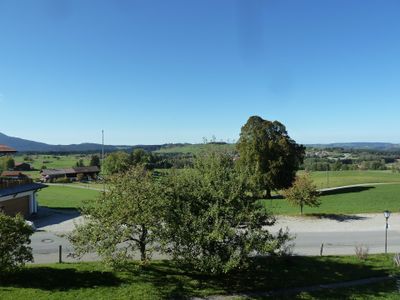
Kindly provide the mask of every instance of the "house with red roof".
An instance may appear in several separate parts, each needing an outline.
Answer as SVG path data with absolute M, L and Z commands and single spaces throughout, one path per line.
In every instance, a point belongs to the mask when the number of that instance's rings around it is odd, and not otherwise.
M 20 214 L 26 218 L 30 217 L 33 214 L 37 213 L 38 207 L 36 195 L 37 191 L 48 186 L 42 184 L 33 182 L 31 178 L 18 171 L 5 171 L 0 174 L 0 212 L 13 216 Z M 10 147 L 4 145 L 0 145 L 0 156 L 9 155 L 14 153 L 17 151 Z

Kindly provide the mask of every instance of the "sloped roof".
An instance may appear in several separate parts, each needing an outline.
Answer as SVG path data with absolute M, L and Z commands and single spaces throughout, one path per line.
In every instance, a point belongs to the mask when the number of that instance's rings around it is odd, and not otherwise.
M 20 171 L 3 171 L 0 176 L 5 177 L 25 177 L 27 176 Z
M 70 174 L 89 173 L 95 173 L 100 172 L 100 169 L 96 166 L 90 166 L 86 167 L 78 167 L 62 169 L 45 169 L 41 171 L 42 176 L 50 176 L 65 175 Z
M 30 166 L 30 164 L 25 162 L 15 162 L 15 166 L 17 167 L 18 166 L 26 165 Z
M 29 183 L 31 184 L 26 184 L 22 185 L 14 186 L 10 188 L 2 189 L 0 189 L 0 197 L 2 197 L 20 193 L 31 191 L 35 191 L 46 187 L 48 186 L 43 184 L 37 183 Z
M 100 172 L 100 169 L 96 166 L 88 166 L 86 167 L 74 167 L 73 170 L 77 173 L 87 173 L 96 172 Z
M 64 175 L 66 174 L 66 170 L 64 169 L 45 169 L 40 173 L 44 176 L 48 176 L 47 175 L 51 176 L 58 175 Z
M 3 153 L 13 153 L 17 152 L 16 149 L 13 148 L 6 145 L 4 145 L 0 144 L 0 154 Z

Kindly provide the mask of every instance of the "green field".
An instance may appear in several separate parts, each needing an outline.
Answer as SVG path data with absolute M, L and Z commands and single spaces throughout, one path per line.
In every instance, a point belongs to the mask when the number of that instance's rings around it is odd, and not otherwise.
M 40 206 L 44 206 L 52 208 L 77 208 L 81 206 L 84 200 L 94 200 L 101 192 L 87 189 L 76 188 L 65 186 L 50 186 L 38 192 L 38 201 Z
M 231 152 L 235 150 L 235 144 L 192 144 L 194 145 L 189 145 L 170 147 L 166 147 L 159 150 L 155 151 L 155 153 L 171 153 L 188 154 L 192 154 L 196 155 L 203 152 L 212 151 L 226 151 Z
M 381 185 L 371 185 L 365 186 L 344 188 L 324 193 L 320 196 L 321 204 L 320 206 L 316 208 L 304 207 L 304 213 L 309 214 L 341 214 L 364 213 L 382 212 L 387 209 L 395 212 L 400 210 L 400 184 L 383 184 Z M 275 214 L 286 214 L 291 215 L 300 213 L 299 207 L 292 206 L 284 199 L 275 199 L 273 200 L 262 200 L 264 205 L 268 208 Z
M 389 171 L 331 171 L 327 172 L 312 172 L 311 176 L 318 188 L 334 187 L 366 183 L 398 182 L 400 183 L 400 174 Z M 298 172 L 303 174 L 303 171 Z
M 266 291 L 331 283 L 365 278 L 386 276 L 390 274 L 397 274 L 398 270 L 393 266 L 392 255 L 370 255 L 366 261 L 361 261 L 352 256 L 301 257 L 265 258 L 257 258 L 248 271 L 239 271 L 221 276 L 211 276 L 203 275 L 193 272 L 186 272 L 176 266 L 170 261 L 160 261 L 154 263 L 139 272 L 135 263 L 125 265 L 126 271 L 115 272 L 109 269 L 101 263 L 78 263 L 43 265 L 32 265 L 17 273 L 0 276 L 0 299 L 138 299 L 185 299 L 190 297 L 258 291 Z M 358 294 L 369 296 L 374 296 L 378 288 L 389 294 L 395 291 L 393 284 L 375 287 L 370 293 L 371 286 L 358 287 Z M 310 299 L 311 294 L 303 293 L 301 297 L 306 296 Z
M 26 161 L 31 164 L 34 169 L 40 170 L 44 164 L 48 169 L 55 168 L 69 168 L 74 167 L 79 159 L 83 159 L 84 164 L 87 165 L 90 163 L 90 155 L 80 156 L 82 155 L 29 155 L 33 160 L 33 162 Z M 24 156 L 16 155 L 14 158 L 16 162 L 24 162 Z

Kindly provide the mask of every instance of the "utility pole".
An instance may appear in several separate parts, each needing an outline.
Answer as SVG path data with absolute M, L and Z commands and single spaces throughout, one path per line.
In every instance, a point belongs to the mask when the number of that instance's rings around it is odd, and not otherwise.
M 101 169 L 103 184 L 103 192 L 105 192 L 105 182 L 104 165 L 104 130 L 102 130 L 102 153 L 101 157 L 102 155 L 101 162 Z

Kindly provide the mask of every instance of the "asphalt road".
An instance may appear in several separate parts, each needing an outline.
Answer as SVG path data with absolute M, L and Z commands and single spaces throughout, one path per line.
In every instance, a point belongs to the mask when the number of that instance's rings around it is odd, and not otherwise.
M 385 232 L 383 227 L 381 231 L 370 231 L 348 232 L 300 232 L 296 235 L 294 253 L 304 255 L 320 255 L 321 246 L 323 243 L 323 255 L 334 255 L 355 254 L 355 249 L 356 245 L 362 245 L 369 248 L 369 253 L 383 253 L 385 250 Z M 400 232 L 388 230 L 388 252 L 400 252 Z
M 301 255 L 319 255 L 322 243 L 324 244 L 323 251 L 323 255 L 336 255 L 355 254 L 355 245 L 362 245 L 369 248 L 369 253 L 384 253 L 385 237 L 384 227 L 381 231 L 338 232 L 307 232 L 291 233 L 297 235 L 294 241 L 294 254 Z M 65 237 L 61 237 L 54 233 L 48 232 L 39 232 L 33 233 L 31 246 L 33 250 L 34 260 L 35 263 L 47 263 L 58 262 L 59 256 L 59 245 L 62 245 L 62 260 L 66 262 L 78 261 L 68 255 L 73 252 L 73 248 Z M 388 231 L 388 252 L 400 252 L 400 231 Z M 94 254 L 84 256 L 82 260 L 89 261 L 96 260 L 99 258 Z M 155 258 L 164 258 L 166 257 L 155 255 Z

